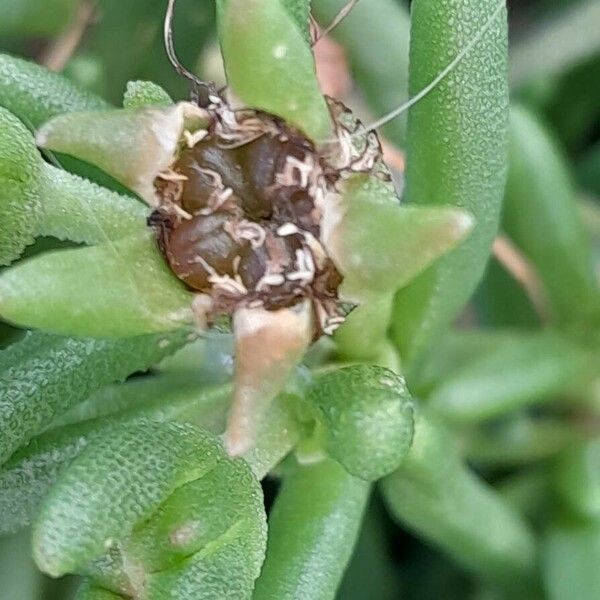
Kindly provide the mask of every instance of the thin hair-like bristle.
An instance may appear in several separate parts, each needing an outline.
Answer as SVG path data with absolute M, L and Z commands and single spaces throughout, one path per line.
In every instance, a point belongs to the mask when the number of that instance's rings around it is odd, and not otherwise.
M 424 88 L 409 100 L 365 128 L 367 132 L 372 132 L 387 124 L 407 111 L 437 87 L 465 58 L 481 40 L 489 30 L 493 23 L 504 8 L 506 4 L 505 0 L 501 0 L 498 6 L 483 26 L 467 44 L 447 66 Z
M 168 0 L 168 4 L 164 22 L 164 42 L 167 55 L 169 60 L 177 72 L 192 83 L 192 100 L 202 106 L 210 104 L 211 101 L 210 96 L 218 96 L 213 82 L 204 82 L 182 65 L 177 56 L 174 45 L 173 34 L 173 25 L 174 11 L 176 0 Z M 200 90 L 203 90 L 202 99 L 200 96 Z

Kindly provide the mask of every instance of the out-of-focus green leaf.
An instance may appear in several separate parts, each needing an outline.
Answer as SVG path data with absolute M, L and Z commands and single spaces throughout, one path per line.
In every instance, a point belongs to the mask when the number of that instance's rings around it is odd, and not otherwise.
M 507 327 L 531 329 L 541 324 L 540 316 L 535 309 L 545 309 L 545 299 L 542 294 L 534 299 L 539 302 L 538 307 L 534 307 L 531 299 L 527 294 L 524 288 L 497 258 L 493 257 L 489 263 L 484 277 L 473 299 L 474 306 L 482 325 L 489 327 Z
M 38 65 L 6 54 L 0 54 L 0 105 L 6 108 L 18 117 L 28 126 L 36 128 L 52 117 L 66 112 L 103 109 L 108 107 L 107 103 L 99 97 L 78 88 L 65 78 Z
M 29 334 L 22 340 L 0 353 L 0 372 L 2 376 L 0 386 L 0 463 L 4 462 L 15 450 L 27 442 L 35 435 L 49 426 L 52 420 L 106 384 L 122 380 L 134 372 L 147 369 L 183 345 L 186 339 L 185 334 L 177 333 L 168 335 L 140 337 L 113 341 L 69 338 L 40 334 Z
M 58 334 L 100 337 L 122 337 L 173 330 L 192 324 L 191 306 L 192 296 L 171 273 L 158 249 L 154 236 L 150 232 L 97 246 L 51 252 L 28 260 L 0 274 L 0 315 L 8 321 Z
M 458 456 L 452 440 L 440 426 L 422 414 L 417 416 L 415 438 L 409 455 L 397 471 L 383 480 L 382 485 L 386 502 L 393 516 L 406 526 L 440 547 L 462 565 L 479 576 L 509 588 L 535 588 L 536 544 L 532 533 L 519 515 L 509 507 L 495 491 L 465 467 Z
M 430 351 L 427 358 L 413 374 L 410 384 L 411 389 L 419 395 L 428 396 L 434 388 L 439 386 L 445 381 L 483 355 L 488 354 L 514 342 L 516 336 L 518 340 L 520 336 L 511 330 L 496 329 L 480 330 L 467 330 L 457 329 L 446 333 Z
M 88 52 L 97 59 L 104 69 L 99 87 L 95 91 L 116 104 L 121 101 L 127 82 L 133 79 L 142 79 L 159 83 L 175 98 L 188 98 L 189 82 L 180 76 L 170 63 L 164 50 L 163 33 L 163 23 L 166 7 L 165 0 L 129 0 L 125 3 L 120 0 L 101 0 L 98 18 L 88 32 L 85 45 Z M 214 32 L 214 2 L 177 2 L 173 27 L 176 48 L 180 61 L 193 71 L 198 57 L 207 41 L 211 40 Z
M 586 154 L 579 162 L 577 166 L 577 171 L 579 182 L 582 185 L 589 191 L 593 193 L 597 196 L 600 196 L 600 142 L 597 142 Z
M 579 217 L 573 187 L 560 151 L 539 122 L 522 107 L 514 107 L 511 113 L 511 163 L 505 203 L 504 224 L 507 232 L 535 265 L 543 280 L 552 303 L 556 318 L 566 323 L 585 323 L 598 318 L 600 311 L 600 291 L 593 271 L 590 246 Z
M 30 531 L 25 531 L 17 535 L 0 538 L 0 580 L 2 584 L 2 596 L 8 600 L 39 600 L 42 596 L 42 578 L 30 557 Z
M 407 193 L 409 201 L 421 205 L 451 205 L 467 210 L 475 217 L 476 227 L 467 242 L 444 258 L 397 295 L 393 327 L 394 338 L 401 351 L 402 358 L 410 364 L 422 355 L 426 347 L 457 315 L 483 275 L 492 241 L 497 232 L 506 174 L 506 140 L 508 111 L 506 11 L 499 12 L 498 0 L 450 0 L 444 3 L 416 0 L 411 6 L 411 95 L 416 94 L 432 81 L 482 30 L 496 13 L 495 20 L 462 61 L 431 93 L 414 107 L 409 114 L 407 164 Z
M 280 2 L 264 2 L 260 0 L 217 0 L 217 12 L 219 37 L 229 84 L 232 92 L 245 104 L 280 116 L 306 133 L 308 137 L 318 142 L 326 140 L 332 136 L 332 126 L 330 114 L 317 82 L 314 61 L 310 46 L 288 12 Z
M 544 584 L 549 600 L 596 600 L 600 595 L 600 572 L 598 565 L 600 558 L 600 525 L 596 522 L 587 524 L 557 525 L 548 532 L 542 548 Z
M 122 600 L 123 596 L 116 594 L 105 589 L 99 588 L 87 580 L 78 590 L 74 600 Z
M 600 37 L 598 33 L 598 23 L 600 23 L 600 5 L 594 0 L 587 0 L 576 4 L 561 13 L 554 15 L 552 19 L 538 25 L 534 31 L 528 31 L 527 37 L 516 42 L 511 52 L 511 68 L 510 79 L 512 85 L 517 86 L 528 79 L 550 75 L 557 75 L 600 51 Z
M 328 600 L 334 597 L 358 535 L 362 515 L 370 489 L 367 483 L 353 477 L 333 461 L 325 460 L 313 465 L 290 465 L 270 516 L 267 556 L 261 575 L 257 581 L 253 600 Z
M 57 34 L 68 25 L 74 16 L 77 5 L 77 0 L 3 0 L 0 6 L 0 35 L 8 34 L 28 36 L 45 36 Z
M 413 435 L 413 403 L 402 379 L 386 368 L 358 365 L 330 371 L 317 375 L 314 382 L 306 392 L 306 400 L 315 411 L 317 420 L 323 424 L 325 431 L 327 452 L 352 475 L 367 480 L 376 480 L 390 473 L 398 467 L 410 449 Z
M 600 518 L 600 439 L 596 438 L 573 446 L 564 452 L 558 461 L 556 476 L 556 483 L 562 497 L 573 511 L 583 517 L 596 519 Z
M 591 375 L 592 359 L 589 353 L 557 333 L 549 331 L 515 336 L 513 342 L 482 354 L 464 367 L 449 376 L 434 389 L 429 398 L 429 406 L 446 419 L 456 422 L 469 423 L 484 421 L 533 404 L 552 401 L 568 390 L 574 388 Z
M 408 95 L 408 70 L 410 23 L 408 12 L 404 6 L 393 0 L 364 0 L 358 2 L 353 8 L 351 13 L 333 31 L 331 35 L 344 46 L 349 61 L 351 71 L 374 112 L 379 116 L 386 114 L 404 102 Z M 313 11 L 323 26 L 327 26 L 346 4 L 348 0 L 313 0 L 312 5 Z M 398 145 L 403 145 L 405 140 L 406 118 L 399 117 L 383 128 L 382 133 Z
M 471 463 L 488 467 L 508 468 L 554 458 L 560 453 L 578 440 L 578 433 L 558 419 L 544 418 L 535 419 L 522 415 L 517 415 L 512 419 L 467 433 L 464 442 L 466 455 Z
M 346 600 L 363 600 L 367 598 L 377 598 L 377 600 L 398 600 L 404 590 L 402 575 L 389 549 L 389 524 L 383 514 L 383 508 L 377 500 L 370 503 L 366 511 L 358 540 L 352 558 L 338 592 L 337 597 Z

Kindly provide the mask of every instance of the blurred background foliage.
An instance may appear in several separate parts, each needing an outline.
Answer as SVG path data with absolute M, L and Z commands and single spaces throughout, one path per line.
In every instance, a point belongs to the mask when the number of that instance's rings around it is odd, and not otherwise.
M 542 540 L 540 553 L 546 597 L 559 600 L 600 599 L 600 385 L 597 355 L 588 351 L 598 346 L 600 314 L 596 293 L 600 247 L 600 5 L 596 0 L 510 0 L 512 122 L 511 127 L 511 161 L 502 235 L 479 289 L 454 330 L 438 343 L 430 357 L 411 374 L 411 387 L 448 421 L 468 462 L 531 522 Z M 188 96 L 187 83 L 174 73 L 163 51 L 162 24 L 166 0 L 4 0 L 0 1 L 0 50 L 29 58 L 64 73 L 70 80 L 118 106 L 128 80 L 144 79 L 158 82 L 176 99 Z M 391 521 L 378 494 L 373 496 L 355 553 L 339 594 L 339 599 L 491 599 L 507 597 L 456 566 L 453 559 Z M 333 32 L 352 80 L 340 88 L 346 100 L 367 119 L 383 114 L 407 98 L 409 4 L 402 0 L 361 0 L 349 18 Z M 202 76 L 222 82 L 212 1 L 180 0 L 175 20 L 176 44 L 181 61 Z M 29 557 L 27 532 L 0 540 L 0 596 L 8 600 L 69 599 L 75 589 L 73 580 L 50 581 L 38 574 Z M 315 17 L 325 24 L 343 3 L 339 0 L 312 0 Z M 388 141 L 402 152 L 405 128 L 402 118 L 383 129 Z M 19 332 L 0 324 L 0 346 L 6 346 Z M 587 266 L 588 240 L 592 242 L 595 272 Z M 557 325 L 565 335 L 555 338 L 546 325 Z M 267 480 L 266 491 L 271 498 L 276 484 Z

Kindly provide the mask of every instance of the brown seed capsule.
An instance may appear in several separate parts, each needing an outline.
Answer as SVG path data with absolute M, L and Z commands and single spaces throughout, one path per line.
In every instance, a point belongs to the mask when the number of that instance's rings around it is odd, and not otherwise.
M 150 221 L 157 231 L 163 252 L 175 274 L 191 288 L 209 294 L 213 302 L 213 314 L 232 314 L 238 306 L 262 307 L 270 311 L 293 306 L 307 299 L 311 301 L 319 318 L 316 335 L 331 329 L 330 320 L 339 318 L 337 291 L 342 279 L 320 241 L 320 208 L 317 201 L 322 201 L 326 183 L 318 156 L 310 142 L 298 133 L 268 115 L 245 112 L 245 120 L 237 122 L 231 112 L 220 122 L 218 116 L 203 140 L 191 148 L 184 149 L 167 174 L 158 178 L 156 188 L 164 202 Z
M 215 214 L 206 216 L 196 216 L 182 222 L 167 233 L 164 243 L 167 260 L 175 274 L 193 289 L 201 291 L 210 291 L 212 284 L 210 280 L 211 276 L 234 275 L 234 261 L 244 247 L 249 245 L 248 241 L 241 244 L 233 240 L 223 227 L 228 221 L 226 214 Z

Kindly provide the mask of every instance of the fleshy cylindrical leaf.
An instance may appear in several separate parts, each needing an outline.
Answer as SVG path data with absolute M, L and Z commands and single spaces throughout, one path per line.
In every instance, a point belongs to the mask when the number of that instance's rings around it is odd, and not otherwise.
M 89 244 L 96 244 L 124 237 L 147 230 L 146 220 L 150 211 L 146 205 L 136 199 L 113 192 L 94 183 L 48 164 L 44 164 L 41 180 L 38 225 L 36 231 L 37 235 L 50 236 L 60 239 Z
M 459 209 L 446 207 L 406 207 L 395 201 L 395 193 L 391 184 L 384 183 L 374 176 L 355 175 L 344 183 L 337 208 L 326 207 L 324 241 L 329 252 L 344 277 L 344 294 L 350 299 L 357 296 L 359 301 L 362 289 L 381 291 L 397 291 L 427 267 L 436 259 L 454 247 L 468 235 L 474 224 L 471 215 Z M 342 214 L 336 218 L 336 211 Z
M 334 597 L 357 538 L 362 516 L 370 489 L 369 484 L 353 477 L 333 461 L 325 460 L 317 464 L 304 466 L 294 465 L 286 476 L 269 518 L 269 536 L 266 559 L 253 596 L 254 600 L 329 600 Z
M 0 54 L 0 105 L 8 109 L 30 127 L 37 128 L 49 119 L 57 115 L 74 111 L 98 110 L 108 108 L 107 103 L 99 97 L 78 88 L 70 81 L 64 77 L 48 70 L 38 64 L 4 54 Z
M 317 420 L 325 427 L 326 451 L 351 474 L 362 479 L 374 481 L 394 471 L 406 456 L 411 446 L 414 426 L 413 413 L 413 403 L 402 379 L 386 368 L 357 365 L 325 372 L 316 376 L 315 381 L 306 392 L 306 399 L 315 411 Z
M 7 110 L 0 108 L 0 265 L 9 264 L 21 254 L 25 247 L 33 242 L 39 213 L 39 200 L 37 192 L 40 185 L 41 161 L 30 133 L 20 121 Z
M 460 460 L 449 435 L 433 421 L 419 413 L 416 417 L 415 439 L 408 456 L 399 469 L 382 482 L 385 500 L 392 515 L 403 524 L 438 546 L 469 570 L 488 580 L 510 587 L 527 589 L 534 581 L 536 562 L 536 544 L 532 533 L 521 517 L 490 487 L 467 468 Z
M 471 42 L 477 41 L 463 59 L 434 90 L 412 108 L 409 114 L 407 160 L 407 194 L 409 202 L 421 205 L 451 205 L 469 211 L 475 219 L 476 227 L 466 242 L 431 268 L 397 295 L 393 327 L 394 338 L 405 361 L 414 363 L 434 338 L 453 321 L 475 289 L 483 274 L 494 238 L 497 233 L 506 177 L 508 113 L 507 57 L 507 24 L 506 11 L 497 0 L 450 0 L 443 2 L 417 0 L 411 4 L 411 50 L 410 91 L 413 96 L 424 88 Z
M 229 86 L 235 97 L 245 105 L 280 116 L 301 130 L 310 138 L 316 141 L 325 141 L 333 134 L 330 114 L 317 82 L 314 60 L 310 46 L 294 19 L 281 2 L 265 2 L 261 0 L 217 0 L 219 35 Z
M 0 429 L 3 433 L 0 439 L 0 464 L 4 462 L 13 452 L 50 424 L 52 420 L 103 386 L 124 379 L 134 372 L 147 369 L 182 346 L 187 341 L 184 333 L 148 336 L 118 340 L 99 340 L 66 338 L 36 333 L 30 333 L 21 341 L 14 344 L 0 354 Z
M 53 576 L 81 570 L 92 560 L 101 556 L 116 542 L 131 533 L 137 523 L 146 519 L 180 486 L 200 478 L 216 466 L 222 453 L 215 438 L 191 426 L 143 422 L 113 431 L 111 435 L 93 441 L 90 445 L 59 478 L 45 502 L 34 528 L 33 541 L 34 557 L 41 570 Z
M 37 236 L 51 236 L 76 242 L 99 243 L 146 230 L 148 208 L 135 199 L 112 192 L 87 180 L 55 167 L 43 161 L 35 146 L 32 135 L 19 120 L 6 110 L 0 108 L 0 229 L 0 264 L 10 262 L 19 256 L 25 247 Z
M 153 235 L 149 232 L 93 247 L 55 251 L 32 258 L 0 274 L 0 316 L 11 322 L 59 334 L 98 337 L 121 337 L 172 330 L 189 325 L 192 321 L 191 303 L 193 297 L 171 273 L 158 249 Z
M 95 165 L 138 194 L 151 205 L 156 205 L 157 199 L 154 182 L 159 173 L 168 168 L 174 160 L 177 148 L 185 128 L 189 126 L 193 130 L 205 121 L 206 114 L 200 109 L 189 103 L 180 103 L 166 108 L 150 107 L 73 113 L 60 116 L 48 121 L 36 134 L 38 145 L 51 150 L 65 153 Z

